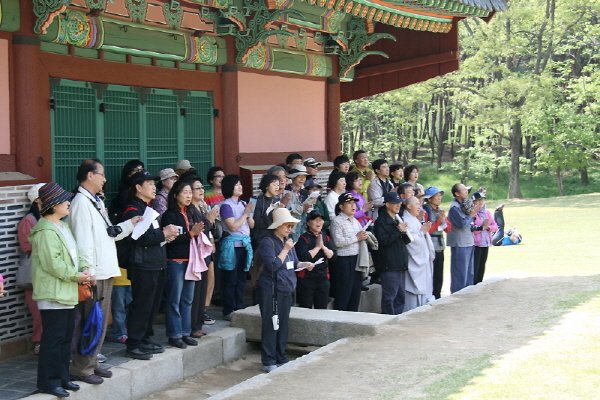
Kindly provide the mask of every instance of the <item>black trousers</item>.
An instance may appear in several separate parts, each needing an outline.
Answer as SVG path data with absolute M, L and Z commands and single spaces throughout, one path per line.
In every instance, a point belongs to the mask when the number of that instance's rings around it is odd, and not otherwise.
M 342 311 L 358 311 L 360 302 L 362 283 L 362 276 L 361 272 L 355 270 L 357 262 L 357 256 L 338 256 L 332 267 L 335 271 L 335 294 L 334 309 Z
M 433 263 L 433 294 L 436 299 L 439 299 L 441 296 L 441 291 L 443 284 L 444 255 L 444 251 L 437 252 L 436 250 L 435 257 Z
M 289 360 L 286 354 L 286 348 L 289 330 L 289 316 L 291 307 L 293 300 L 293 294 L 283 294 L 277 291 L 277 307 L 279 319 L 279 329 L 274 331 L 272 318 L 274 313 L 273 310 L 273 295 L 271 289 L 260 288 L 260 294 L 259 307 L 260 309 L 262 322 L 261 337 L 261 360 L 263 365 L 267 366 L 287 363 Z
M 482 282 L 484 277 L 486 262 L 488 257 L 489 247 L 477 247 L 477 245 L 474 249 L 474 284 Z
M 129 306 L 129 310 L 127 322 L 127 332 L 128 338 L 126 342 L 127 349 L 132 350 L 139 347 L 142 344 L 148 344 L 152 342 L 150 338 L 154 335 L 153 324 L 161 302 L 166 278 L 166 268 L 158 271 L 146 270 L 131 268 L 127 271 L 130 272 L 129 279 L 131 280 L 132 296 L 132 301 Z
M 69 363 L 70 365 L 70 349 L 74 331 L 75 317 L 75 307 L 70 309 L 40 310 L 43 330 L 41 337 L 38 365 L 37 387 L 41 390 L 50 390 L 70 382 Z
M 505 222 L 503 216 L 503 210 L 496 210 L 494 214 L 494 219 L 496 222 L 498 226 L 498 231 L 495 232 L 492 238 L 492 242 L 495 246 L 499 246 L 503 244 L 502 243 L 504 236 L 504 232 Z
M 201 280 L 195 282 L 194 295 L 191 311 L 191 321 L 192 333 L 202 329 L 204 323 L 205 307 L 206 297 L 208 282 L 208 271 L 206 271 L 201 273 Z
M 299 307 L 308 308 L 323 309 L 327 309 L 329 299 L 330 281 L 325 277 L 321 279 L 297 278 L 296 299 Z

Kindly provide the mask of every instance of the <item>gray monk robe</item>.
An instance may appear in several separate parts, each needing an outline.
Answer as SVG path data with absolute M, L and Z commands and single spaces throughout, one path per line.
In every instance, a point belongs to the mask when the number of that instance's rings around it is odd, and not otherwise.
M 425 304 L 435 299 L 433 295 L 433 262 L 435 255 L 434 247 L 429 234 L 425 234 L 421 232 L 421 224 L 418 219 L 405 210 L 403 216 L 404 221 L 408 223 L 409 227 L 409 231 L 414 240 L 406 246 L 409 254 L 408 272 L 406 275 L 406 292 L 404 312 L 408 311 Z

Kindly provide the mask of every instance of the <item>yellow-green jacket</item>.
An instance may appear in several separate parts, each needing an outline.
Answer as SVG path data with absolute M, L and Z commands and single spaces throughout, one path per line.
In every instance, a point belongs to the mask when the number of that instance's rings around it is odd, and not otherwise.
M 28 238 L 32 245 L 32 268 L 33 300 L 55 301 L 65 305 L 76 305 L 78 301 L 78 288 L 77 283 L 79 272 L 88 269 L 88 264 L 78 253 L 79 265 L 79 271 L 74 265 L 65 240 L 58 228 L 51 222 L 44 218 L 40 219 L 32 229 Z M 68 232 L 72 235 L 68 225 L 63 223 Z

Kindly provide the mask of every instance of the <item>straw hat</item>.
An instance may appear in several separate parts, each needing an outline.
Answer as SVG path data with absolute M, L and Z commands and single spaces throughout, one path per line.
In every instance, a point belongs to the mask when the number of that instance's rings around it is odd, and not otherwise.
M 273 218 L 273 223 L 267 229 L 275 229 L 283 224 L 288 223 L 292 223 L 297 224 L 301 221 L 292 217 L 289 210 L 285 208 L 278 208 L 272 212 Z

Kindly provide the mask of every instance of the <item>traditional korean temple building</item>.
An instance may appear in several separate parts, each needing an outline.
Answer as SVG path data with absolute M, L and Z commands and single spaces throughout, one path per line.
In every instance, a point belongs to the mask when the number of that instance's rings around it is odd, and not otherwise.
M 28 209 L 25 193 L 31 183 L 55 181 L 69 189 L 75 186 L 75 169 L 84 158 L 100 158 L 106 167 L 110 193 L 115 191 L 122 165 L 130 159 L 142 159 L 153 174 L 185 158 L 204 174 L 211 165 L 222 165 L 227 173 L 240 173 L 248 185 L 269 165 L 283 162 L 290 151 L 329 162 L 340 153 L 340 103 L 402 87 L 457 70 L 459 66 L 458 20 L 472 15 L 486 20 L 507 7 L 503 0 L 0 0 L 0 271 L 6 278 L 11 295 L 0 300 L 0 359 L 24 349 L 32 327 L 23 296 L 13 285 L 18 257 L 15 225 Z

